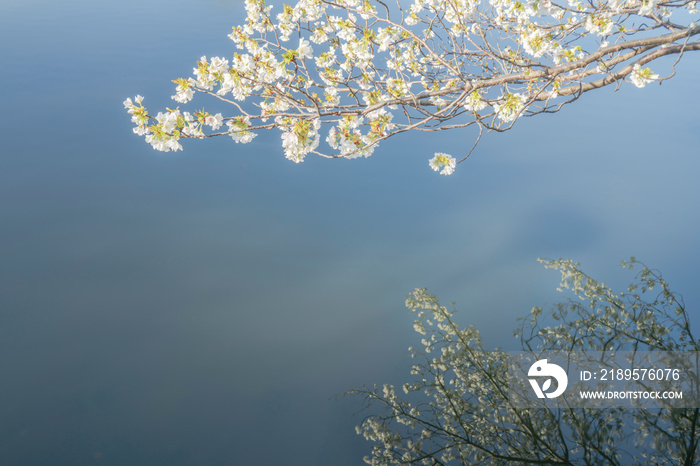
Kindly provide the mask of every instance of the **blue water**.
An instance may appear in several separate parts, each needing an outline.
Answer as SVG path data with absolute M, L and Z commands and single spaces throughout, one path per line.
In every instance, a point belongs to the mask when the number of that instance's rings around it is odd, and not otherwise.
M 231 55 L 234 45 L 225 37 L 245 12 L 237 2 L 131 1 L 107 2 L 0 2 L 0 119 L 0 463 L 15 465 L 359 464 L 371 447 L 354 433 L 360 402 L 332 395 L 365 384 L 405 381 L 410 367 L 405 348 L 417 342 L 402 300 L 413 287 L 427 287 L 446 302 L 457 301 L 461 322 L 481 328 L 488 346 L 516 347 L 511 332 L 517 318 L 534 306 L 558 300 L 558 276 L 537 264 L 536 257 L 573 257 L 595 276 L 621 286 L 629 279 L 616 265 L 631 254 L 662 270 L 691 310 L 699 305 L 696 264 L 700 258 L 699 185 L 694 181 L 699 167 L 696 83 L 700 56 L 688 54 L 672 81 L 640 90 L 628 84 L 618 92 L 599 90 L 556 115 L 524 120 L 510 133 L 488 136 L 469 161 L 448 178 L 430 171 L 427 161 L 436 150 L 457 155 L 471 147 L 472 132 L 408 135 L 384 144 L 371 159 L 354 161 L 309 159 L 299 166 L 284 159 L 278 133 L 264 134 L 245 147 L 226 140 L 185 142 L 185 152 L 159 154 L 133 133 L 121 101 L 141 93 L 152 110 L 174 105 L 172 79 L 188 75 L 200 55 Z

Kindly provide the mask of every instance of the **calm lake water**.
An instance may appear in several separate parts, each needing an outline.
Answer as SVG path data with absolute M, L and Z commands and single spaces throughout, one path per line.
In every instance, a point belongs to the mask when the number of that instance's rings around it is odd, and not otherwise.
M 234 46 L 225 36 L 244 18 L 242 3 L 226 1 L 83 2 L 0 2 L 0 87 L 0 401 L 0 463 L 11 465 L 167 465 L 219 464 L 356 465 L 371 447 L 353 432 L 362 417 L 359 400 L 333 395 L 364 384 L 404 382 L 411 366 L 405 349 L 417 341 L 402 301 L 414 287 L 427 287 L 447 303 L 456 300 L 461 322 L 480 328 L 488 345 L 515 349 L 511 331 L 530 307 L 558 301 L 558 276 L 537 264 L 536 257 L 572 257 L 592 274 L 620 287 L 630 279 L 617 265 L 632 254 L 662 271 L 693 313 L 700 302 L 697 268 L 700 252 L 697 109 L 700 103 L 696 90 L 700 56 L 689 54 L 678 68 L 678 76 L 661 86 L 598 91 L 557 115 L 525 120 L 509 133 L 487 137 L 469 161 L 448 178 L 432 173 L 427 162 L 434 152 L 465 153 L 475 136 L 468 131 L 431 135 L 408 135 L 384 144 L 371 159 L 351 161 L 308 160 L 299 166 L 283 159 L 278 132 L 263 134 L 246 147 L 224 140 L 185 143 L 185 152 L 159 154 L 133 133 L 121 101 L 141 93 L 151 109 L 173 106 L 174 78 L 189 76 L 199 56 L 230 56 Z

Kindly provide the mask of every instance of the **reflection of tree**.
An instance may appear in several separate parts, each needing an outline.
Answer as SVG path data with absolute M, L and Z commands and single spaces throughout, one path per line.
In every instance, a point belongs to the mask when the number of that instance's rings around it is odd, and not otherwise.
M 310 153 L 330 157 L 352 158 L 370 155 L 381 141 L 400 133 L 410 131 L 435 131 L 472 126 L 478 130 L 477 142 L 484 131 L 508 131 L 519 117 L 556 112 L 588 91 L 628 81 L 638 87 L 673 76 L 675 69 L 662 78 L 649 67 L 664 56 L 682 57 L 685 52 L 700 50 L 695 0 L 628 0 L 555 2 L 548 0 L 440 0 L 386 3 L 372 0 L 302 0 L 276 11 L 263 0 L 246 0 L 246 24 L 234 28 L 230 36 L 239 50 L 229 58 L 203 56 L 196 64 L 193 77 L 176 79 L 174 100 L 185 105 L 197 94 L 207 94 L 228 104 L 230 115 L 172 109 L 156 114 L 148 113 L 140 98 L 124 102 L 139 133 L 157 150 L 182 150 L 180 139 L 230 135 L 236 142 L 249 143 L 259 131 L 274 128 L 281 130 L 281 142 L 286 158 L 300 163 Z M 433 168 L 449 175 L 457 162 L 453 157 L 439 153 L 430 161 Z M 322 138 L 329 144 L 324 150 L 318 148 Z
M 372 455 L 364 459 L 371 464 L 611 464 L 696 464 L 700 438 L 700 412 L 697 408 L 648 410 L 618 408 L 596 409 L 583 408 L 559 409 L 515 407 L 509 398 L 508 353 L 501 351 L 484 351 L 479 333 L 474 327 L 460 328 L 453 319 L 454 314 L 423 289 L 416 289 L 409 296 L 405 304 L 418 315 L 413 328 L 423 336 L 421 351 L 411 349 L 411 356 L 420 360 L 412 369 L 413 380 L 402 387 L 401 397 L 392 385 L 354 390 L 354 394 L 362 396 L 370 407 L 382 407 L 383 413 L 368 416 L 356 430 L 374 444 Z M 545 261 L 546 267 L 558 269 L 562 274 L 561 288 L 569 288 L 577 297 L 556 305 L 547 314 L 552 320 L 544 322 L 542 308 L 534 308 L 516 332 L 524 350 L 536 354 L 552 351 L 609 353 L 616 351 L 687 352 L 698 351 L 699 345 L 692 333 L 683 300 L 671 291 L 659 273 L 632 259 L 622 266 L 642 269 L 625 292 L 615 293 L 608 287 L 586 275 L 570 260 Z

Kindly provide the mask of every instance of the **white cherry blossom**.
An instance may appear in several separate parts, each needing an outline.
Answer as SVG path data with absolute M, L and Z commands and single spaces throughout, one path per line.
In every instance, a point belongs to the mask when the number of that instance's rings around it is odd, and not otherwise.
M 460 156 L 460 164 L 473 151 L 482 134 L 493 134 L 510 129 L 521 117 L 556 112 L 590 90 L 625 81 L 639 87 L 661 78 L 646 66 L 667 55 L 686 57 L 700 48 L 695 1 L 677 3 L 672 0 L 604 0 L 600 2 L 533 0 L 416 0 L 400 6 L 402 15 L 374 0 L 298 0 L 290 5 L 272 6 L 264 0 L 245 0 L 246 20 L 227 35 L 233 41 L 232 54 L 225 56 L 202 55 L 194 67 L 192 76 L 177 78 L 172 99 L 183 105 L 198 105 L 189 120 L 185 111 L 149 112 L 140 96 L 123 102 L 137 133 L 158 150 L 181 150 L 180 138 L 201 138 L 229 134 L 237 142 L 250 142 L 255 135 L 277 128 L 281 131 L 282 152 L 297 164 L 310 154 L 334 158 L 357 158 L 371 156 L 383 140 L 410 130 L 432 132 L 473 126 L 480 134 L 470 152 Z M 199 98 L 229 104 L 233 114 L 209 113 L 199 105 Z M 679 8 L 684 11 L 670 22 L 669 16 Z M 449 163 L 440 172 L 454 171 Z M 245 120 L 245 129 L 233 124 Z M 219 130 L 226 123 L 228 131 Z

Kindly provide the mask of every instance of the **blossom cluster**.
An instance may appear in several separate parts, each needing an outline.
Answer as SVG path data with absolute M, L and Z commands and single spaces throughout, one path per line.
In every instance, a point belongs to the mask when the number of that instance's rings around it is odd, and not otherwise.
M 659 75 L 652 72 L 650 68 L 641 68 L 640 64 L 635 64 L 632 72 L 630 75 L 630 79 L 634 85 L 640 88 L 644 87 L 646 84 L 658 79 Z
M 435 171 L 440 171 L 440 174 L 445 175 L 449 175 L 453 173 L 456 166 L 456 159 L 448 154 L 442 153 L 435 153 L 434 157 L 430 159 L 429 164 L 431 168 Z

